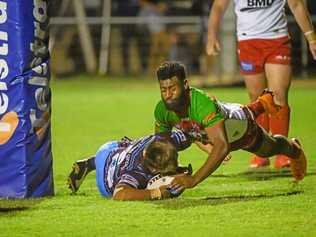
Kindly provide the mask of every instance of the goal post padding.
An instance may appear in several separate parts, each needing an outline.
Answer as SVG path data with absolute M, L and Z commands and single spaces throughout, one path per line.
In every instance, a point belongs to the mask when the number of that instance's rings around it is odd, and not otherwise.
M 50 76 L 48 43 L 49 35 L 48 29 L 49 17 L 48 9 L 50 0 L 0 0 L 0 198 L 25 198 L 49 196 L 54 195 L 52 164 L 51 135 L 51 93 L 49 85 Z

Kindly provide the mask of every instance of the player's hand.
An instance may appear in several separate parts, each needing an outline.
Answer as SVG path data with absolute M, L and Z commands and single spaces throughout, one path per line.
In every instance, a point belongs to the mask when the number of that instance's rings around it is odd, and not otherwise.
M 218 37 L 209 36 L 208 39 L 207 43 L 206 50 L 207 55 L 214 56 L 218 55 L 221 49 L 220 46 L 219 42 L 217 38 Z
M 194 180 L 193 176 L 186 174 L 179 174 L 181 175 L 176 175 L 172 182 L 171 183 L 170 188 L 193 188 L 195 183 Z
M 191 175 L 193 171 L 192 166 L 190 163 L 187 167 L 178 166 L 176 170 L 176 173 L 179 174 L 187 174 Z
M 172 195 L 170 191 L 169 192 L 168 187 L 171 185 L 164 185 L 160 187 L 159 187 L 161 194 L 161 199 L 167 199 L 172 197 Z
M 311 43 L 309 45 L 310 51 L 312 55 L 314 60 L 316 60 L 316 42 Z

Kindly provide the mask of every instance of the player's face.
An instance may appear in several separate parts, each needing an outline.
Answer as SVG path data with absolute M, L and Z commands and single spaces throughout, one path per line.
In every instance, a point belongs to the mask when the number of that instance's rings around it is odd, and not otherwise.
M 169 78 L 171 79 L 161 80 L 159 81 L 161 94 L 161 97 L 167 108 L 168 109 L 172 111 L 177 111 L 182 110 L 186 103 L 186 95 L 185 91 L 187 87 L 187 83 L 186 79 L 183 83 L 174 76 L 175 77 Z

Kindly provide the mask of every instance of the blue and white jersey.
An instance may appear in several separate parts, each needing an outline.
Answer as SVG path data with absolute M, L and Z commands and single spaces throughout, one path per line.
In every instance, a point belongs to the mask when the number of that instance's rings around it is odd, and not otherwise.
M 140 161 L 142 157 L 144 149 L 150 144 L 154 141 L 162 138 L 162 134 L 154 134 L 156 135 L 151 135 L 135 140 L 131 141 L 127 146 L 119 146 L 113 149 L 108 153 L 107 157 L 104 157 L 105 161 L 104 170 L 104 185 L 107 193 L 113 195 L 114 190 L 117 185 L 128 185 L 134 188 L 141 189 L 145 189 L 149 180 L 154 176 L 144 169 Z M 170 142 L 172 142 L 178 151 L 184 150 L 191 145 L 191 141 L 183 132 L 179 131 L 172 131 L 170 135 Z

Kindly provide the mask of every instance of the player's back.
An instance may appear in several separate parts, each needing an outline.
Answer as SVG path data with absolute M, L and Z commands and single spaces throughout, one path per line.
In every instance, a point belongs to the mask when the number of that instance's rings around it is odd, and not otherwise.
M 106 163 L 104 169 L 104 182 L 107 193 L 113 194 L 116 185 L 121 184 L 128 185 L 135 188 L 140 189 L 146 188 L 148 182 L 153 176 L 144 167 L 142 163 L 143 153 L 144 149 L 155 140 L 168 139 L 175 147 L 178 152 L 185 149 L 191 145 L 191 141 L 183 132 L 179 131 L 173 131 L 169 134 L 158 134 L 146 136 L 136 140 L 134 140 L 121 146 L 119 145 L 117 149 L 112 150 L 106 160 Z
M 235 13 L 237 17 L 237 32 L 238 40 L 257 39 L 270 39 L 283 37 L 288 35 L 287 26 L 287 22 L 284 8 L 287 0 L 234 0 L 235 4 Z
M 147 185 L 145 184 L 139 184 L 139 180 L 132 176 L 140 176 L 140 178 L 144 178 L 146 180 L 152 177 L 146 173 L 141 163 L 142 154 L 145 147 L 149 144 L 155 139 L 154 135 L 150 135 L 133 141 L 123 147 L 119 147 L 111 152 L 108 157 L 104 168 L 104 181 L 109 193 L 113 193 L 115 186 L 124 179 L 124 183 L 125 183 L 134 187 L 136 185 Z

